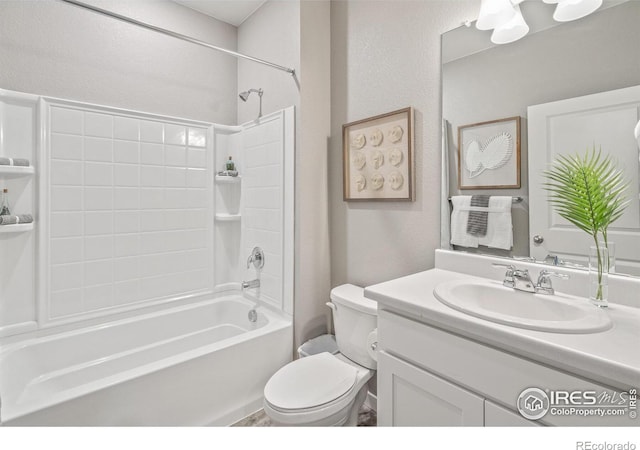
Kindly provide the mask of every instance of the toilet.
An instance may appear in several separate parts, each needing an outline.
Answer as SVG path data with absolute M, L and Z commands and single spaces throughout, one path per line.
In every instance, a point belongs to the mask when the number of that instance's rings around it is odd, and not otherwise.
M 332 289 L 330 297 L 332 301 L 327 303 L 333 312 L 336 339 L 339 353 L 335 354 L 325 352 L 298 359 L 284 366 L 273 375 L 267 383 L 264 390 L 264 410 L 271 419 L 274 425 L 287 426 L 356 426 L 358 413 L 367 396 L 367 383 L 375 374 L 377 366 L 375 350 L 377 343 L 377 303 L 363 296 L 364 288 L 349 284 L 345 284 Z

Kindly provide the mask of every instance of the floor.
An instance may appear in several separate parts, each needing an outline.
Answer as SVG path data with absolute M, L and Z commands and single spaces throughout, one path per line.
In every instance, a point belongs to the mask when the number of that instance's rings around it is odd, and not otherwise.
M 267 427 L 272 426 L 271 422 L 269 418 L 262 409 L 255 413 L 233 424 L 234 427 Z M 375 427 L 377 423 L 377 416 L 375 411 L 364 405 L 360 410 L 358 418 L 358 426 L 371 426 Z

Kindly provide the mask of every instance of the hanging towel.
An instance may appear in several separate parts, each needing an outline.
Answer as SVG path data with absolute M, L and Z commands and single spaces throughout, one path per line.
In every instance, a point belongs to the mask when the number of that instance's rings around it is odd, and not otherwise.
M 453 210 L 451 214 L 451 244 L 460 246 L 478 248 L 479 241 L 477 237 L 467 233 L 467 226 L 469 219 L 469 215 L 471 203 L 471 196 L 452 196 L 451 201 L 453 206 Z
M 478 207 L 487 209 L 485 210 L 470 210 L 466 229 L 467 233 L 477 237 L 485 236 L 487 232 L 488 207 L 490 196 L 488 195 L 472 195 L 470 203 L 470 207 Z
M 513 201 L 511 196 L 491 196 L 489 200 L 488 209 L 489 210 L 486 235 L 479 238 L 479 245 L 507 250 L 511 249 L 513 245 L 512 214 L 512 205 Z
M 21 215 L 0 215 L 0 225 L 8 225 L 19 224 L 32 223 L 33 219 L 32 215 L 28 214 L 23 214 Z

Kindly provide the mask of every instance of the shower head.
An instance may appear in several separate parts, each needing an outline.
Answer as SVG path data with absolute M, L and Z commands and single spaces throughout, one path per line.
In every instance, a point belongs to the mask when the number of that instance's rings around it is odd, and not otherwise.
M 239 94 L 240 99 L 244 102 L 246 102 L 251 93 L 254 92 L 258 93 L 260 101 L 260 108 L 258 117 L 259 119 L 262 115 L 262 99 L 263 91 L 260 87 L 260 89 L 253 89 L 253 88 L 246 91 L 244 91 Z
M 246 102 L 251 92 L 257 92 L 260 97 L 262 96 L 263 92 L 263 90 L 261 89 L 253 89 L 252 87 L 252 89 L 240 93 L 239 96 L 244 102 Z

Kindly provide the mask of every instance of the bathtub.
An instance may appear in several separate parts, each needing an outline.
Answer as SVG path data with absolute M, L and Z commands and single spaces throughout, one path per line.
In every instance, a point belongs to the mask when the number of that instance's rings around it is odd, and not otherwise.
M 75 426 L 179 426 L 228 425 L 261 408 L 264 385 L 274 372 L 292 359 L 292 327 L 291 320 L 260 306 L 256 323 L 248 321 L 248 312 L 256 304 L 237 295 L 228 295 L 223 297 L 66 332 L 25 340 L 5 346 L 0 352 L 0 420 L 2 425 Z

